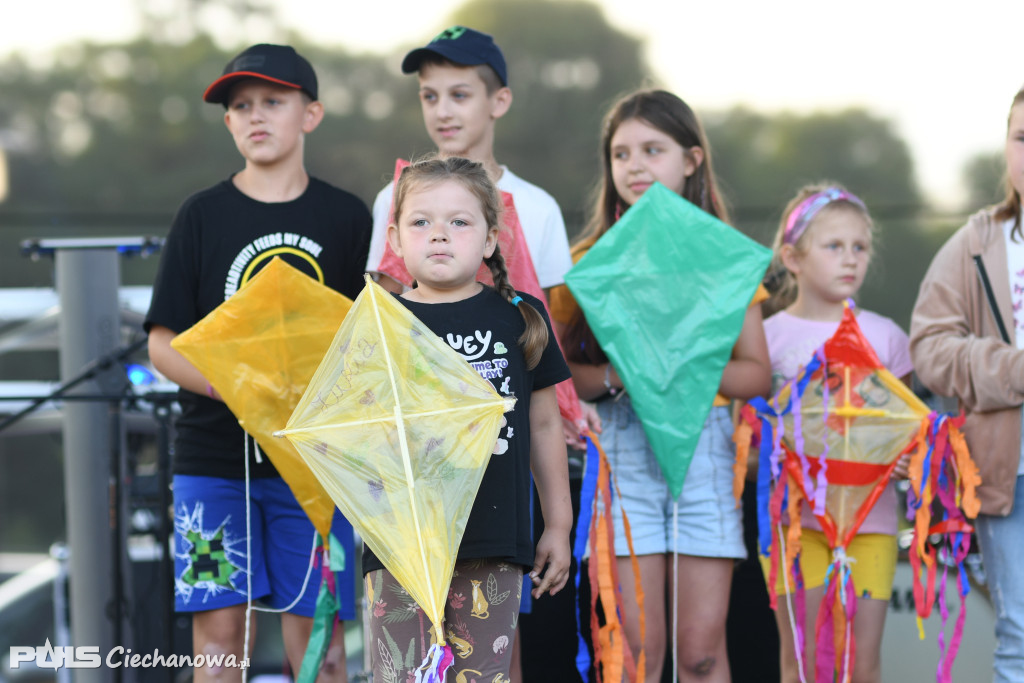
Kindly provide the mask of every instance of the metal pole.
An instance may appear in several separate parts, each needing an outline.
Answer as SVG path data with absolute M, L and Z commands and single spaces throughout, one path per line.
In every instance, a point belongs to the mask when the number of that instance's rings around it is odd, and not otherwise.
M 70 401 L 64 405 L 64 472 L 67 528 L 70 551 L 70 591 L 72 642 L 76 645 L 99 646 L 102 658 L 117 645 L 125 646 L 121 618 L 122 610 L 111 578 L 122 573 L 114 560 L 114 506 L 121 502 L 111 497 L 116 488 L 111 480 L 111 452 L 119 448 L 120 435 L 112 434 L 110 406 L 107 402 Z M 110 249 L 57 249 L 55 254 L 56 284 L 61 307 L 59 331 L 61 379 L 74 378 L 84 366 L 118 347 L 120 334 L 118 291 L 120 275 L 118 250 Z M 75 683 L 107 683 L 112 672 L 102 669 L 75 669 Z M 103 393 L 96 379 L 79 384 L 72 393 Z

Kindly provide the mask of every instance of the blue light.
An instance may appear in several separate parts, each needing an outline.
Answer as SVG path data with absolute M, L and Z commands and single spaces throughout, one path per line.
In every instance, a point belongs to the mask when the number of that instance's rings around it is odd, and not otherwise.
M 125 368 L 128 378 L 132 385 L 137 386 L 142 386 L 151 384 L 155 381 L 155 376 L 149 369 L 142 365 L 136 364 L 128 364 Z

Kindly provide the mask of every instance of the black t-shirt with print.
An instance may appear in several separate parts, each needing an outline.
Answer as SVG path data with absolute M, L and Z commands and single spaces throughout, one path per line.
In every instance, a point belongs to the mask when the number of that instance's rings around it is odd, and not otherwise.
M 458 559 L 497 558 L 532 567 L 534 555 L 530 517 L 530 399 L 532 391 L 546 388 L 571 377 L 548 321 L 549 342 L 537 367 L 528 372 L 517 340 L 526 329 L 521 313 L 491 287 L 485 286 L 480 293 L 459 302 L 427 304 L 398 298 L 414 315 L 464 357 L 501 395 L 517 397 L 514 410 L 506 414 L 507 425 L 501 430 L 495 450 L 490 459 L 472 508 L 458 554 Z M 384 567 L 371 550 L 364 546 L 363 573 Z M 528 294 L 519 295 L 544 315 L 544 305 Z
M 190 196 L 179 209 L 163 249 L 145 329 L 159 324 L 181 334 L 233 294 L 275 256 L 280 256 L 294 267 L 352 299 L 361 291 L 372 223 L 368 209 L 358 197 L 312 177 L 305 192 L 295 200 L 277 203 L 260 202 L 239 191 L 230 179 Z M 245 477 L 243 432 L 232 412 L 221 402 L 180 389 L 181 416 L 176 423 L 174 473 L 229 478 Z M 278 476 L 267 457 L 259 465 L 250 453 L 250 474 L 254 477 Z

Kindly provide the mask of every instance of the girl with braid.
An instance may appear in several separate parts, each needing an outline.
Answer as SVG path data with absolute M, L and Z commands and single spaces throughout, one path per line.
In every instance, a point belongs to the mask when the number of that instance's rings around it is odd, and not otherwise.
M 498 243 L 502 202 L 483 165 L 457 157 L 424 159 L 404 169 L 396 186 L 393 223 L 388 226 L 387 240 L 415 280 L 415 287 L 398 297 L 405 306 L 477 369 L 501 394 L 516 396 L 515 410 L 508 413 L 476 497 L 458 553 L 445 612 L 444 638 L 453 645 L 455 674 L 469 680 L 508 681 L 524 571 L 529 571 L 535 598 L 560 591 L 567 581 L 570 563 L 569 535 L 572 523 L 566 451 L 554 385 L 570 376 L 540 301 L 511 287 Z M 437 636 L 424 629 L 428 621 L 378 559 L 368 549 L 364 551 L 363 569 L 374 603 L 370 608 L 370 633 L 374 680 L 405 680 Z M 530 477 L 531 471 L 539 494 L 546 529 L 533 549 L 530 514 Z M 485 286 L 475 279 L 482 263 L 488 265 L 495 287 Z

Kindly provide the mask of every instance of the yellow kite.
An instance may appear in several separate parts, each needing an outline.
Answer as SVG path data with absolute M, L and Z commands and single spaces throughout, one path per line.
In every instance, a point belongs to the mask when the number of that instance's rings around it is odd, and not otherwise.
M 334 503 L 288 441 L 271 437 L 285 423 L 297 403 L 352 303 L 348 298 L 319 283 L 276 256 L 241 289 L 195 325 L 172 340 L 172 346 L 188 359 L 218 392 L 246 432 L 252 436 L 267 454 L 323 539 L 329 538 Z
M 503 398 L 458 354 L 391 295 L 367 278 L 367 285 L 356 300 L 284 430 L 274 434 L 288 438 L 369 547 L 429 617 L 439 642 L 431 646 L 425 666 L 428 680 L 443 680 L 445 664 L 451 661 L 450 648 L 444 645 L 443 613 L 457 553 L 472 505 L 504 420 L 503 413 L 513 408 L 515 399 Z

